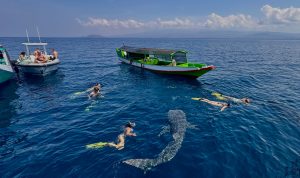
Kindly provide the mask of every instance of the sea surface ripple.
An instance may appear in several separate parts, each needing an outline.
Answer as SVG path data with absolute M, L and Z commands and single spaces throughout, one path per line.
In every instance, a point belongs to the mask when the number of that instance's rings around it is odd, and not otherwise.
M 299 177 L 300 157 L 300 41 L 296 40 L 215 39 L 132 39 L 55 38 L 42 38 L 49 43 L 49 48 L 53 47 L 58 50 L 62 62 L 59 69 L 55 74 L 42 78 L 20 76 L 19 81 L 13 80 L 0 86 L 0 177 L 170 177 L 174 178 L 187 177 L 294 177 Z M 214 65 L 218 68 L 195 80 L 161 75 L 122 64 L 117 59 L 114 49 L 124 44 L 134 46 L 185 49 L 189 51 L 188 56 L 191 61 Z M 146 173 L 140 170 L 121 163 L 123 160 L 137 158 L 154 158 L 172 139 L 169 134 L 157 137 L 163 126 L 167 125 L 167 112 L 173 109 L 179 109 L 185 111 L 188 121 L 199 129 L 188 129 L 180 150 L 172 160 Z M 114 141 L 122 129 L 122 125 L 130 120 L 135 121 L 137 137 L 126 139 L 126 148 L 120 151 L 110 148 L 95 150 L 84 149 L 86 144 L 102 141 Z M 235 105 L 221 113 L 218 108 L 190 99 L 194 97 L 203 97 L 216 100 L 210 93 L 214 91 L 239 98 L 248 97 L 254 101 L 249 105 Z M 5 46 L 13 59 L 17 58 L 19 52 L 24 50 L 21 44 L 26 38 L 0 38 L 0 43 Z M 85 90 L 97 82 L 103 84 L 102 92 L 103 97 L 95 101 L 88 99 L 86 95 L 74 95 L 74 93 Z

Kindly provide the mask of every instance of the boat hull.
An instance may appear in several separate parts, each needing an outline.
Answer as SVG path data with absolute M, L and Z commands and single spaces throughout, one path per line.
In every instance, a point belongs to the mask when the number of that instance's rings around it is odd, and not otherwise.
M 0 65 L 0 84 L 5 82 L 13 78 L 14 76 L 14 72 L 10 66 L 4 65 Z
M 55 59 L 57 60 L 48 63 L 42 64 L 16 64 L 16 65 L 24 74 L 33 75 L 44 76 L 51 73 L 56 71 L 58 68 L 58 64 L 60 63 L 58 59 Z
M 215 68 L 214 66 L 208 66 L 200 68 L 196 67 L 184 67 L 164 66 L 154 65 L 144 64 L 137 62 L 127 60 L 123 58 L 119 57 L 119 60 L 126 64 L 141 68 L 149 70 L 154 72 L 163 74 L 176 75 L 183 76 L 191 78 L 197 78 L 201 76 L 211 70 Z

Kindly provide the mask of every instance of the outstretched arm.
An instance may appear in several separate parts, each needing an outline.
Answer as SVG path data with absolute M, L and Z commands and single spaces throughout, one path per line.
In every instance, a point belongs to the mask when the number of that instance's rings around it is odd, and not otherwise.
M 220 111 L 224 111 L 228 106 L 223 106 Z
M 126 133 L 124 133 L 128 136 L 136 136 L 136 134 L 132 132 L 131 133 L 131 129 L 126 129 Z

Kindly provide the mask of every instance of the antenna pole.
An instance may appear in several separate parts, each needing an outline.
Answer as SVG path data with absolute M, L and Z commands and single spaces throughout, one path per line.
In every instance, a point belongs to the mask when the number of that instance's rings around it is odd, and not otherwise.
M 41 43 L 41 40 L 39 30 L 37 26 L 36 27 L 37 31 L 40 43 Z

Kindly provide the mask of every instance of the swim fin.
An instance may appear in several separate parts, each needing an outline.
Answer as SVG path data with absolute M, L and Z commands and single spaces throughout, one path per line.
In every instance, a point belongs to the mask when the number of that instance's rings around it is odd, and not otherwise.
M 217 92 L 212 92 L 211 95 L 216 96 L 220 96 L 223 95 Z
M 74 95 L 80 95 L 86 92 L 84 91 L 82 92 L 75 92 Z
M 228 100 L 224 97 L 223 97 L 221 93 L 216 92 L 212 92 L 211 96 L 212 94 L 214 96 L 219 100 Z
M 99 143 L 95 143 L 86 145 L 86 149 L 95 149 L 102 148 L 106 146 L 107 146 L 108 142 L 97 142 Z

